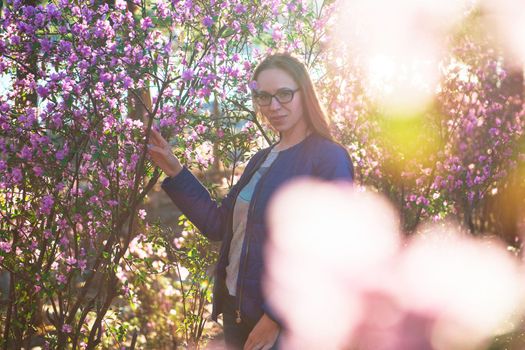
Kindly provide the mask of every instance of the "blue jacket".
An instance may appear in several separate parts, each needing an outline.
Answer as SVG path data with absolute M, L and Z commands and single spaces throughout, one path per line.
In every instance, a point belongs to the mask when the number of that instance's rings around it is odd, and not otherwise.
M 241 318 L 254 325 L 264 312 L 272 315 L 265 305 L 261 285 L 264 262 L 263 248 L 267 237 L 267 228 L 265 219 L 269 201 L 273 194 L 285 183 L 291 179 L 301 176 L 309 176 L 327 180 L 341 179 L 351 181 L 353 177 L 353 167 L 347 151 L 341 146 L 314 133 L 301 142 L 280 152 L 270 167 L 257 184 L 250 204 L 246 226 L 245 238 L 243 244 L 237 284 L 237 300 Z M 239 180 L 231 189 L 220 205 L 211 198 L 209 193 L 186 167 L 176 177 L 168 177 L 162 182 L 162 187 L 177 206 L 200 231 L 212 241 L 223 240 L 216 270 L 212 319 L 216 320 L 218 314 L 222 313 L 222 302 L 226 292 L 225 281 L 229 250 L 232 237 L 232 224 L 233 210 L 238 193 L 249 181 L 251 177 L 265 159 L 273 146 L 258 152 L 251 158 Z

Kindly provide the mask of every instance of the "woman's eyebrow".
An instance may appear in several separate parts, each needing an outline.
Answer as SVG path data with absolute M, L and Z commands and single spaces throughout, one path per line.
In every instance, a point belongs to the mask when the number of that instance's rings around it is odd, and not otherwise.
M 282 87 L 275 90 L 277 93 L 277 91 L 288 90 L 294 90 L 297 88 L 286 87 Z M 265 90 L 255 90 L 256 93 L 268 93 L 269 95 L 269 92 Z

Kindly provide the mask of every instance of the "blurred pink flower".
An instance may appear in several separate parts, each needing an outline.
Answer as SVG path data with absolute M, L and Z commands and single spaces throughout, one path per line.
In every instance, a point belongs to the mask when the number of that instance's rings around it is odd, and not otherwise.
M 270 237 L 266 249 L 267 263 L 264 291 L 272 308 L 285 322 L 285 330 L 282 346 L 287 349 L 350 348 L 381 350 L 477 349 L 494 335 L 498 328 L 524 311 L 524 296 L 523 269 L 499 242 L 478 240 L 461 234 L 454 226 L 423 226 L 411 240 L 402 244 L 396 212 L 388 202 L 377 193 L 342 184 L 330 184 L 312 180 L 298 180 L 288 185 L 273 198 L 269 212 Z

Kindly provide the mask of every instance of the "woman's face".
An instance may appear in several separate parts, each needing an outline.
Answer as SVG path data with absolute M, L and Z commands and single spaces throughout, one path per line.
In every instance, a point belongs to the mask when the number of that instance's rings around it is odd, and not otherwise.
M 257 88 L 255 95 L 260 97 L 262 96 L 267 100 L 272 96 L 269 105 L 258 105 L 259 110 L 270 123 L 274 129 L 283 135 L 292 134 L 298 128 L 306 130 L 306 120 L 304 116 L 301 92 L 298 85 L 286 71 L 276 68 L 269 68 L 260 72 L 256 80 L 257 84 Z M 279 102 L 278 99 L 286 101 L 291 93 L 293 94 L 293 98 L 287 102 Z

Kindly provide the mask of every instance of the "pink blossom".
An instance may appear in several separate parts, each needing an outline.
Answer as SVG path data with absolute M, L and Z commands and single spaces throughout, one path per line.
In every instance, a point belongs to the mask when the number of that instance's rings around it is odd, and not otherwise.
M 34 166 L 33 169 L 34 172 L 37 177 L 41 177 L 43 174 L 43 169 L 39 166 Z M 0 171 L 2 171 L 1 169 L 1 165 L 0 167 Z
M 116 0 L 115 5 L 118 10 L 126 10 L 127 6 L 127 4 L 125 0 Z
M 212 26 L 214 22 L 212 18 L 209 16 L 205 16 L 203 20 L 202 21 L 203 26 L 207 27 L 211 27 Z
M 289 184 L 279 192 L 272 202 L 269 213 L 270 236 L 266 249 L 267 260 L 265 293 L 270 304 L 289 326 L 282 340 L 283 347 L 296 349 L 309 348 L 344 348 L 420 350 L 433 348 L 432 344 L 437 343 L 448 349 L 461 342 L 461 348 L 475 348 L 492 337 L 493 332 L 523 310 L 523 266 L 498 242 L 478 240 L 461 234 L 451 225 L 424 226 L 409 242 L 401 242 L 394 208 L 387 201 L 371 191 L 361 192 L 352 187 L 309 180 L 299 180 Z M 311 283 L 311 272 L 323 277 L 323 282 L 314 289 L 308 287 Z M 309 308 L 289 308 L 290 302 L 300 303 L 308 301 Z M 324 318 L 306 317 L 312 313 L 325 316 L 338 322 L 326 323 Z M 331 238 L 319 241 L 318 232 L 324 228 Z M 328 224 L 324 218 L 324 211 L 332 218 Z M 330 246 L 327 250 L 322 246 L 325 240 Z
M 246 13 L 246 7 L 242 4 L 240 3 L 236 5 L 234 9 L 235 13 L 240 14 L 244 13 L 245 11 Z
M 55 154 L 56 159 L 59 160 L 59 161 L 64 159 L 65 157 L 65 152 L 66 154 L 65 150 L 58 150 Z
M 66 275 L 65 277 L 63 274 L 59 274 L 56 278 L 59 283 L 65 285 L 67 281 Z
M 38 94 L 41 98 L 45 98 L 49 95 L 50 91 L 47 87 L 39 85 L 37 88 L 37 92 Z
M 110 184 L 109 180 L 104 176 L 103 175 L 99 175 L 99 179 L 100 183 L 104 188 L 108 188 Z
M 42 199 L 40 208 L 39 209 L 41 213 L 45 215 L 49 215 L 51 212 L 54 202 L 54 200 L 52 196 L 50 195 L 45 195 Z
M 70 265 L 71 266 L 75 265 L 77 262 L 77 260 L 73 257 L 69 256 L 71 257 L 66 258 L 66 264 Z
M 0 251 L 4 251 L 2 252 L 7 253 L 11 252 L 12 246 L 13 245 L 9 242 L 4 241 L 0 241 Z
M 273 40 L 277 42 L 282 40 L 283 39 L 283 35 L 282 31 L 279 27 L 275 27 L 274 29 L 273 27 L 272 38 Z
M 79 259 L 78 262 L 78 269 L 79 267 L 81 271 L 84 272 L 87 266 L 87 261 L 84 259 Z
M 23 177 L 22 172 L 20 168 L 14 168 L 12 171 L 13 181 L 16 183 L 20 183 Z
M 211 94 L 211 90 L 207 87 L 203 87 L 205 88 L 200 89 L 198 95 L 200 97 L 204 97 L 206 98 L 210 96 Z
M 186 69 L 182 74 L 182 76 L 181 76 L 184 81 L 189 81 L 193 78 L 194 74 L 193 70 L 191 69 Z
M 67 236 L 63 235 L 60 239 L 60 245 L 65 248 L 66 247 L 67 247 L 69 243 L 69 238 L 68 240 Z
M 149 28 L 153 27 L 153 23 L 151 18 L 149 17 L 145 17 L 140 20 L 140 26 L 142 30 L 147 30 Z

